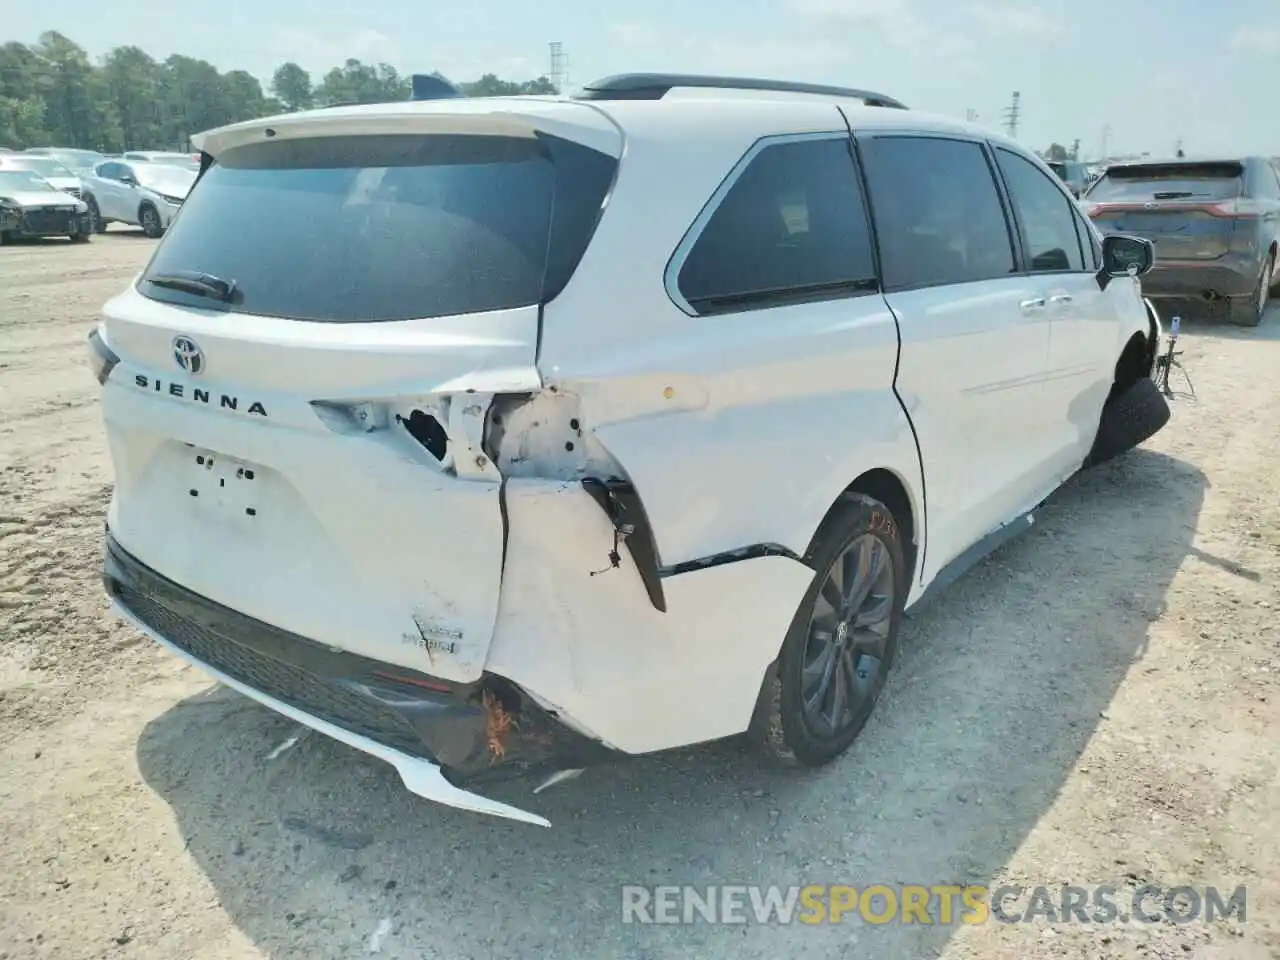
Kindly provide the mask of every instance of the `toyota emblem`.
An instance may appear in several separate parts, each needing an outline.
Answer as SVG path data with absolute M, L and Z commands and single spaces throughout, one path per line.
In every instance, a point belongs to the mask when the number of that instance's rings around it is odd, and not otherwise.
M 204 355 L 194 340 L 186 336 L 179 336 L 174 338 L 172 345 L 174 359 L 180 368 L 191 375 L 198 375 L 202 373 L 205 365 Z

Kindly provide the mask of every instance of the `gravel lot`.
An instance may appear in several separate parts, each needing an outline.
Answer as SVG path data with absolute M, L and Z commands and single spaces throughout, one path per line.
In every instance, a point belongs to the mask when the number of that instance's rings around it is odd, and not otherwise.
M 1177 405 L 1173 424 L 1144 448 L 1069 484 L 1044 511 L 1032 533 L 995 555 L 911 624 L 887 699 L 853 752 L 832 768 L 802 778 L 763 771 L 731 744 L 595 771 L 527 802 L 557 825 L 546 831 L 433 806 L 405 793 L 389 768 L 315 735 L 273 756 L 298 727 L 207 681 L 107 616 L 98 576 L 102 520 L 111 478 L 84 342 L 98 307 L 139 269 L 154 245 L 139 234 L 115 230 L 83 247 L 54 242 L 0 248 L 0 844 L 0 957 L 98 958 L 397 957 L 860 957 L 864 958 L 1280 957 L 1279 597 L 1280 543 L 1280 313 L 1256 332 L 1186 322 L 1186 357 L 1200 400 Z M 623 926 L 620 884 L 811 884 L 983 883 L 1248 886 L 1248 922 L 1097 926 L 1093 924 Z

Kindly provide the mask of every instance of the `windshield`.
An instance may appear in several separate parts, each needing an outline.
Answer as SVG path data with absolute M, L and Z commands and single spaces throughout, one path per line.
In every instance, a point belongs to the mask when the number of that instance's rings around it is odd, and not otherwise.
M 199 170 L 199 162 L 187 155 L 166 155 L 152 157 L 151 162 L 167 166 L 172 166 L 196 172 Z
M 55 159 L 73 170 L 82 172 L 91 170 L 93 166 L 103 160 L 104 156 L 96 151 L 67 149 L 51 151 L 50 155 Z
M 561 138 L 472 135 L 381 135 L 253 143 L 223 152 L 199 181 L 146 270 L 138 288 L 150 298 L 208 307 L 211 301 L 147 282 L 147 277 L 195 271 L 235 282 L 236 294 L 223 309 L 277 317 L 335 322 L 406 320 L 532 306 L 553 298 L 565 286 L 589 243 L 617 165 L 615 158 Z
M 5 158 L 4 163 L 5 168 L 13 168 L 33 172 L 42 177 L 51 177 L 74 178 L 76 175 L 64 165 L 51 157 L 37 156 L 11 156 Z
M 18 192 L 53 191 L 54 187 L 35 173 L 24 170 L 2 169 L 0 173 L 0 196 Z
M 132 169 L 140 184 L 163 193 L 184 197 L 194 183 L 196 171 L 184 169 L 170 164 L 135 164 Z
M 1243 188 L 1243 166 L 1239 163 L 1143 164 L 1108 169 L 1087 194 L 1089 200 L 1097 202 L 1117 202 L 1167 200 L 1220 201 L 1241 196 Z

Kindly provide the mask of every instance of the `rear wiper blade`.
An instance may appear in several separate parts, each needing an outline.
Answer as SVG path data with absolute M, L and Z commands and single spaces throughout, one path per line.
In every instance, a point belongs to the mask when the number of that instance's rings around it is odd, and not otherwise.
M 1188 191 L 1171 191 L 1167 192 L 1157 192 L 1153 194 L 1153 199 L 1158 200 L 1165 200 L 1185 198 L 1195 196 L 1194 192 Z
M 170 273 L 158 274 L 147 277 L 147 282 L 154 285 L 226 302 L 232 302 L 236 291 L 236 282 L 198 271 L 175 271 Z

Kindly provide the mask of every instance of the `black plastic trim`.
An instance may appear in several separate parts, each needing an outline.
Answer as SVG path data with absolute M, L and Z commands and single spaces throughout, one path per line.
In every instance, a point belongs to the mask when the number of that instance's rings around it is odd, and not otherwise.
M 908 109 L 901 101 L 884 94 L 863 89 L 801 82 L 745 77 L 655 73 L 616 74 L 587 84 L 577 99 L 590 100 L 659 100 L 674 88 L 690 88 L 790 92 L 832 97 L 843 97 L 863 100 L 867 105 L 897 109 Z
M 1034 523 L 1034 510 L 1022 514 L 988 534 L 967 549 L 941 569 L 924 592 L 908 609 L 913 614 L 917 612 L 976 565 L 999 548 L 1029 530 Z
M 659 612 L 666 612 L 667 608 L 664 591 L 660 581 L 659 562 L 653 532 L 642 502 L 632 483 L 617 478 L 601 479 L 588 477 L 580 481 L 583 487 L 604 511 L 613 524 L 616 536 L 626 544 L 652 604 Z

